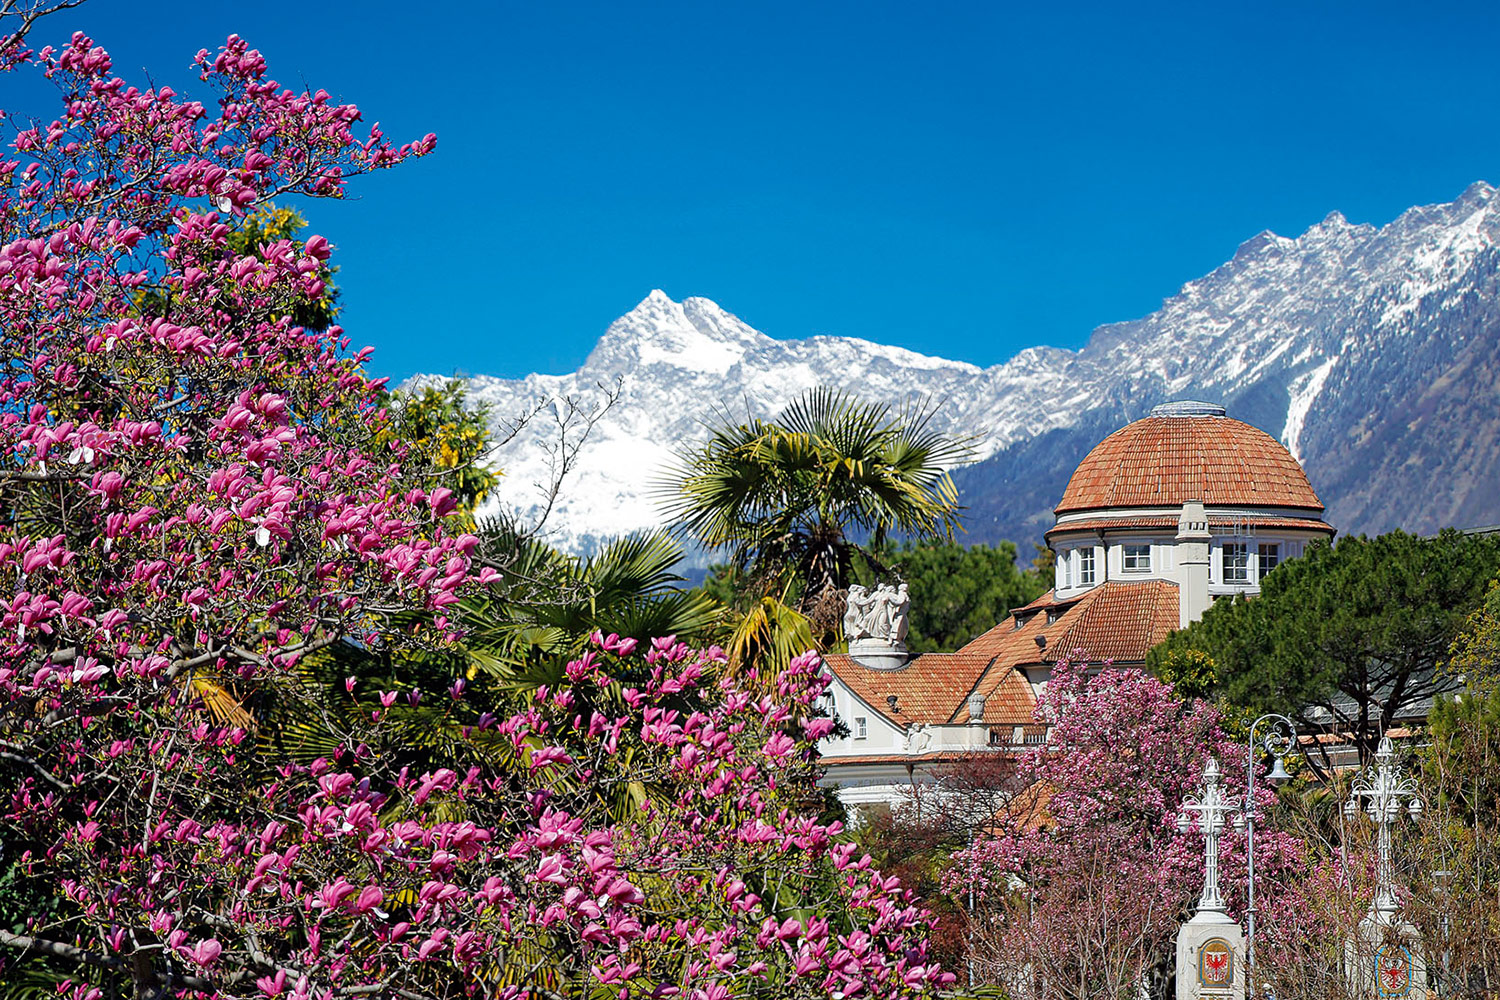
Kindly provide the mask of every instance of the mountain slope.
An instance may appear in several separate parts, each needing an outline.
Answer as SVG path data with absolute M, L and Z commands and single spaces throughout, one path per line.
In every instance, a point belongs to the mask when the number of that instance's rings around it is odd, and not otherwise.
M 1474 184 L 1453 203 L 1411 209 L 1386 226 L 1352 225 L 1336 212 L 1295 239 L 1261 232 L 1211 274 L 1189 283 L 1147 318 L 1100 327 L 1079 352 L 1036 347 L 988 370 L 847 337 L 778 342 L 702 298 L 677 303 L 657 291 L 611 326 L 578 373 L 510 380 L 475 377 L 470 391 L 504 417 L 548 396 L 586 394 L 623 377 L 619 401 L 594 429 L 549 523 L 557 545 L 587 551 L 605 537 L 654 524 L 658 515 L 648 488 L 683 442 L 699 440 L 716 407 L 737 416 L 774 413 L 803 389 L 823 383 L 894 403 L 920 396 L 944 402 L 935 421 L 944 429 L 979 435 L 981 461 L 955 473 L 969 511 L 970 540 L 1038 540 L 1075 464 L 1105 434 L 1165 399 L 1193 397 L 1224 401 L 1232 414 L 1277 435 L 1301 458 L 1335 525 L 1347 533 L 1500 522 L 1500 496 L 1494 471 L 1500 453 L 1500 196 L 1486 184 Z M 556 426 L 536 420 L 498 456 L 508 474 L 498 502 L 535 512 L 540 502 L 530 484 L 547 479 L 547 450 Z

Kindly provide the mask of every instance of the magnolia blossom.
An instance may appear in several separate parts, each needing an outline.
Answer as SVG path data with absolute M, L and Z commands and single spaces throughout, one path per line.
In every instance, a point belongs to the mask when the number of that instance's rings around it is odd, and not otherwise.
M 1057 664 L 1036 710 L 1037 722 L 1049 725 L 1048 743 L 1028 751 L 1018 763 L 1019 794 L 994 822 L 990 832 L 956 855 L 944 886 L 976 902 L 976 957 L 989 976 L 1024 992 L 1043 980 L 1060 985 L 1057 997 L 1121 995 L 1170 964 L 1174 934 L 1203 886 L 1204 840 L 1194 829 L 1179 831 L 1176 822 L 1184 798 L 1198 791 L 1205 757 L 1213 754 L 1221 765 L 1228 797 L 1244 800 L 1246 747 L 1223 731 L 1218 709 L 1206 702 L 1177 699 L 1171 686 L 1135 669 L 1090 670 L 1083 655 Z M 1261 829 L 1256 838 L 1257 876 L 1267 885 L 1289 884 L 1303 869 L 1306 857 L 1300 840 L 1273 829 Z M 1221 883 L 1229 910 L 1239 912 L 1245 904 L 1245 834 L 1231 827 L 1221 837 Z M 1263 782 L 1257 786 L 1257 807 L 1264 810 L 1275 802 L 1274 792 Z M 1264 916 L 1269 901 L 1263 896 L 1257 902 Z
M 0 67 L 50 76 L 65 99 L 54 121 L 14 117 L 9 152 L 0 155 L 0 482 L 6 516 L 0 524 L 0 840 L 31 885 L 57 886 L 57 903 L 0 937 L 4 950 L 46 952 L 73 970 L 62 995 L 85 1000 L 110 992 L 204 997 L 496 996 L 893 996 L 931 993 L 952 979 L 926 957 L 927 915 L 816 811 L 815 743 L 829 725 L 812 709 L 829 680 L 815 656 L 800 657 L 778 680 L 774 700 L 721 684 L 722 653 L 610 636 L 518 703 L 486 695 L 484 678 L 346 680 L 341 658 L 445 649 L 462 638 L 452 608 L 496 574 L 474 564 L 478 539 L 455 525 L 456 499 L 391 434 L 380 391 L 338 326 L 313 331 L 294 322 L 325 294 L 331 246 L 324 237 L 235 242 L 245 214 L 276 196 L 341 196 L 348 178 L 432 152 L 433 136 L 396 146 L 376 126 L 357 137 L 358 108 L 271 81 L 264 56 L 238 37 L 196 55 L 201 99 L 115 77 L 109 54 L 81 33 L 60 48 L 0 50 Z

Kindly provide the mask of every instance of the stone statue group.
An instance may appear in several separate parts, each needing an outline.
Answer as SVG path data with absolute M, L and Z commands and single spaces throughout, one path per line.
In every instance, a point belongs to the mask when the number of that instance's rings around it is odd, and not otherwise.
M 907 584 L 903 582 L 895 587 L 885 584 L 879 585 L 872 590 L 857 584 L 851 585 L 848 592 L 846 611 L 843 620 L 845 636 L 851 642 L 863 639 L 873 639 L 896 645 L 903 644 L 908 631 L 909 596 Z

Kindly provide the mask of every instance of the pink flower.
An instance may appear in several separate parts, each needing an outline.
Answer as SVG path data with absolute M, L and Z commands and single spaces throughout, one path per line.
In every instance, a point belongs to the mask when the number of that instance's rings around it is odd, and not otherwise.
M 566 883 L 567 878 L 564 872 L 564 860 L 561 855 L 551 854 L 544 857 L 540 863 L 533 877 L 534 881 L 551 883 L 560 885 Z
M 221 943 L 217 939 L 210 938 L 199 941 L 192 949 L 185 951 L 185 955 L 197 964 L 206 968 L 212 966 L 219 958 L 223 950 Z
M 355 910 L 361 914 L 366 913 L 380 905 L 384 899 L 384 894 L 380 887 L 371 885 L 361 891 L 355 905 Z

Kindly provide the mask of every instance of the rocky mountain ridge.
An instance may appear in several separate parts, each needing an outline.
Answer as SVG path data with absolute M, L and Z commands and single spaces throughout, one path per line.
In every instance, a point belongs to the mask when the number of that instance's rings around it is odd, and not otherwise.
M 805 388 L 825 383 L 895 404 L 923 397 L 943 401 L 935 419 L 945 429 L 978 435 L 979 461 L 957 472 L 972 541 L 1038 541 L 1068 475 L 1091 446 L 1112 430 L 1166 399 L 1193 397 L 1225 402 L 1231 414 L 1275 434 L 1302 460 L 1335 525 L 1347 533 L 1500 523 L 1496 468 L 1500 448 L 1500 193 L 1477 182 L 1452 203 L 1410 209 L 1384 227 L 1351 224 L 1336 211 L 1295 239 L 1264 232 L 1243 243 L 1229 261 L 1183 288 L 1145 318 L 1099 327 L 1080 351 L 1030 347 L 1003 364 L 985 369 L 851 337 L 773 340 L 704 298 L 674 301 L 658 290 L 609 327 L 579 371 L 568 375 L 470 379 L 470 392 L 501 420 L 558 396 L 586 399 L 619 380 L 619 397 L 578 453 L 574 472 L 547 521 L 554 544 L 585 553 L 605 538 L 658 523 L 651 487 L 683 444 L 703 439 L 715 413 L 772 415 Z M 541 509 L 557 437 L 556 420 L 533 420 L 496 458 L 507 474 L 496 502 L 533 515 Z

